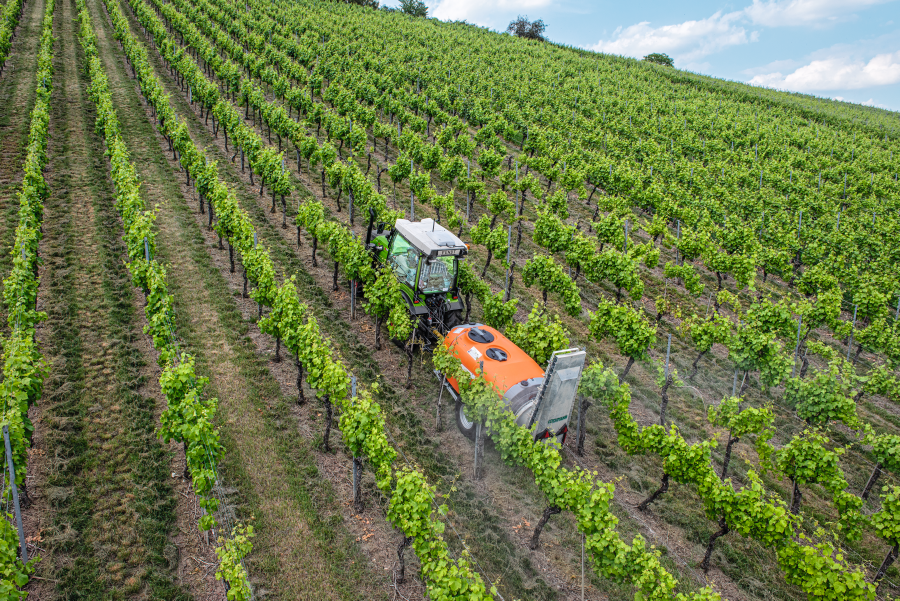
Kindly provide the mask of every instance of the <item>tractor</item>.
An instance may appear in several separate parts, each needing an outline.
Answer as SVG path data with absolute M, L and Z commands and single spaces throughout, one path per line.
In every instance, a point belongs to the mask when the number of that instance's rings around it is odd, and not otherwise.
M 462 323 L 463 304 L 459 297 L 458 284 L 459 265 L 468 253 L 468 246 L 451 232 L 431 219 L 414 222 L 399 218 L 391 231 L 385 231 L 383 223 L 378 223 L 374 238 L 375 212 L 371 211 L 366 237 L 366 247 L 372 254 L 376 268 L 387 266 L 397 278 L 411 317 L 417 325 L 416 338 L 429 350 L 437 341 L 439 335 L 445 335 L 454 327 Z
M 585 351 L 578 348 L 554 351 L 545 372 L 534 360 L 497 330 L 484 324 L 462 324 L 462 305 L 458 289 L 459 266 L 468 254 L 468 246 L 454 234 L 431 219 L 414 222 L 398 218 L 393 229 L 387 232 L 383 223 L 376 225 L 376 215 L 371 209 L 365 245 L 371 253 L 376 267 L 388 266 L 400 284 L 402 295 L 417 326 L 415 338 L 429 351 L 442 339 L 444 345 L 454 349 L 472 378 L 479 370 L 514 414 L 518 424 L 532 430 L 536 440 L 556 439 L 561 445 L 565 440 L 571 412 L 585 360 Z M 459 394 L 458 381 L 435 372 L 456 403 L 456 423 L 463 435 L 474 439 L 476 426 L 466 415 Z

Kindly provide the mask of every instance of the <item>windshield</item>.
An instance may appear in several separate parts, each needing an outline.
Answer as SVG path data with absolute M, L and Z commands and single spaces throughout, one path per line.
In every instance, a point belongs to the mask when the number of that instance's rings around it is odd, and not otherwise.
M 424 293 L 446 292 L 450 290 L 455 280 L 456 272 L 456 258 L 451 256 L 439 257 L 423 264 L 422 272 L 419 281 L 419 288 Z
M 415 283 L 416 271 L 418 263 L 419 255 L 418 251 L 401 235 L 397 234 L 394 238 L 388 256 L 388 263 L 398 279 L 412 287 Z

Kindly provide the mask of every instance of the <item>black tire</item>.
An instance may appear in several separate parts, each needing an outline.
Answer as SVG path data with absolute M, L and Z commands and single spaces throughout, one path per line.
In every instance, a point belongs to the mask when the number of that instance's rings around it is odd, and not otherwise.
M 391 337 L 390 339 L 397 347 L 399 349 L 406 352 L 410 342 L 409 338 L 403 339 L 398 339 Z M 419 350 L 420 344 L 413 344 L 411 350 L 414 352 Z
M 449 333 L 454 328 L 463 323 L 461 311 L 457 310 L 458 311 L 452 311 L 447 313 L 445 319 L 445 326 L 447 331 L 445 334 Z
M 461 433 L 474 442 L 476 435 L 476 424 L 467 418 L 464 411 L 464 406 L 460 400 L 456 400 L 455 415 L 456 423 Z

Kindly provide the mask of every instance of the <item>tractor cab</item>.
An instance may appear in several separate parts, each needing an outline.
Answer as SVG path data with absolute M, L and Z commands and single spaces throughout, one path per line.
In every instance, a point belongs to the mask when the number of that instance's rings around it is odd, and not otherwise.
M 373 239 L 374 211 L 371 215 L 367 235 L 367 245 L 377 266 L 387 266 L 398 280 L 412 318 L 418 323 L 417 335 L 428 347 L 437 340 L 437 334 L 443 335 L 461 322 L 463 304 L 459 299 L 458 287 L 459 263 L 468 254 L 468 248 L 457 236 L 431 219 L 413 222 L 401 218 L 396 221 L 394 229 L 385 232 L 383 224 L 379 224 Z

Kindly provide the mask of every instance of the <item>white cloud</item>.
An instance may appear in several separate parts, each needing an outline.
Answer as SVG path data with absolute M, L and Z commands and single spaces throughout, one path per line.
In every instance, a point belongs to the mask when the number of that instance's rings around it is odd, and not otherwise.
M 429 15 L 442 20 L 464 20 L 484 26 L 495 25 L 498 16 L 513 14 L 525 14 L 530 9 L 548 7 L 554 0 L 438 0 L 438 3 L 428 2 L 430 7 Z
M 838 43 L 826 48 L 820 49 L 809 54 L 805 60 L 823 60 L 835 58 L 843 58 L 854 62 L 867 61 L 878 54 L 890 54 L 900 49 L 900 29 L 895 31 L 872 38 L 862 39 L 847 43 Z M 801 62 L 795 66 L 802 66 Z M 782 71 L 785 69 L 773 69 Z
M 612 39 L 602 40 L 589 48 L 596 51 L 635 57 L 640 57 L 653 52 L 662 52 L 674 55 L 678 60 L 693 61 L 730 46 L 745 44 L 758 38 L 756 32 L 749 33 L 736 23 L 743 17 L 741 11 L 724 14 L 720 11 L 705 19 L 687 21 L 679 24 L 651 27 L 649 22 L 642 22 L 625 28 L 619 27 L 613 33 Z
M 838 57 L 814 60 L 785 76 L 779 71 L 757 75 L 750 80 L 750 84 L 801 92 L 808 92 L 824 90 L 843 90 L 858 89 L 900 83 L 900 51 L 892 53 L 878 54 L 867 62 Z
M 755 25 L 766 27 L 800 26 L 815 27 L 825 26 L 852 18 L 853 12 L 895 0 L 752 0 L 752 4 L 739 11 L 724 13 L 720 11 L 707 18 L 654 27 L 648 20 L 626 27 L 618 27 L 608 39 L 602 39 L 587 49 L 634 57 L 641 57 L 652 52 L 664 52 L 678 59 L 681 66 L 692 68 L 703 64 L 700 59 L 726 48 L 758 41 L 759 31 L 747 31 Z M 762 68 L 747 71 L 747 75 L 763 76 L 764 81 L 777 81 L 769 76 L 800 65 L 782 64 L 767 71 Z M 445 2 L 477 4 L 477 0 L 440 0 Z M 543 0 L 525 0 L 525 2 L 538 2 Z
M 767 74 L 777 72 L 783 72 L 787 70 L 792 70 L 802 65 L 802 62 L 792 59 L 786 59 L 782 60 L 777 60 L 762 66 L 745 69 L 740 72 L 747 76 L 751 76 Z
M 863 105 L 868 106 L 885 109 L 889 109 L 890 108 L 886 105 L 880 104 L 881 103 L 876 103 L 873 98 L 870 98 L 870 99 L 862 103 Z
M 743 11 L 754 24 L 773 27 L 794 26 L 824 26 L 852 18 L 854 11 L 863 9 L 893 0 L 767 0 L 753 0 L 753 4 Z

